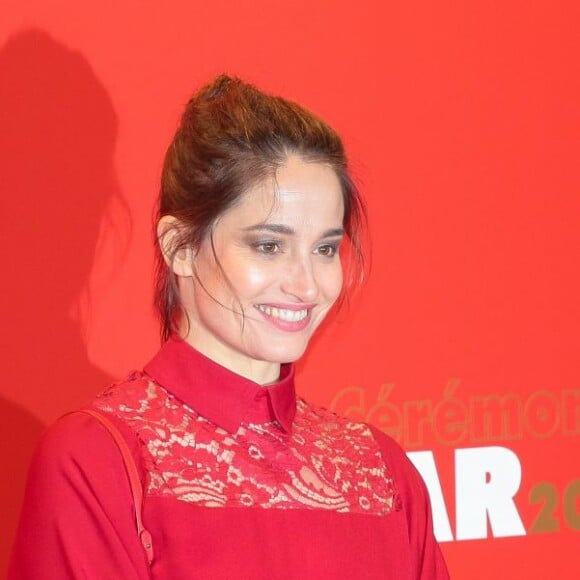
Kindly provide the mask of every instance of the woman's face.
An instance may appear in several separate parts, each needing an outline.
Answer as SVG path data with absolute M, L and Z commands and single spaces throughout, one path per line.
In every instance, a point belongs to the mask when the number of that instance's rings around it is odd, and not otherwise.
M 181 278 L 180 288 L 190 322 L 186 340 L 203 353 L 239 374 L 250 375 L 273 368 L 272 363 L 292 362 L 302 355 L 314 331 L 322 321 L 339 295 L 342 287 L 342 269 L 338 251 L 343 234 L 344 205 L 340 183 L 333 169 L 323 164 L 306 162 L 292 155 L 276 174 L 276 180 L 268 180 L 248 191 L 235 206 L 221 216 L 214 227 L 212 238 L 205 239 L 193 257 L 194 280 Z

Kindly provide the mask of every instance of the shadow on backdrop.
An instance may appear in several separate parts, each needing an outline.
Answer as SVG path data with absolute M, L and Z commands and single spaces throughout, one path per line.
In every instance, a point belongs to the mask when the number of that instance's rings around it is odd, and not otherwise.
M 80 406 L 110 381 L 110 377 L 90 363 L 79 322 L 71 315 L 82 296 L 86 295 L 101 225 L 113 199 L 122 200 L 113 167 L 113 153 L 117 130 L 117 119 L 110 97 L 83 56 L 61 44 L 41 30 L 25 30 L 11 37 L 0 50 L 0 197 L 3 237 L 0 249 L 3 272 L 2 297 L 0 304 L 2 368 L 0 411 L 3 469 L 0 491 L 1 504 L 0 577 L 4 574 L 21 503 L 27 463 L 39 433 L 44 426 L 68 410 Z

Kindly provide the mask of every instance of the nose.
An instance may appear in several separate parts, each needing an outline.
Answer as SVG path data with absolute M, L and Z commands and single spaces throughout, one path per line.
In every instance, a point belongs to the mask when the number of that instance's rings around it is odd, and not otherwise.
M 287 268 L 281 285 L 283 292 L 296 298 L 303 302 L 310 302 L 315 301 L 318 296 L 319 289 L 315 271 L 311 260 L 307 258 L 299 258 L 287 264 Z

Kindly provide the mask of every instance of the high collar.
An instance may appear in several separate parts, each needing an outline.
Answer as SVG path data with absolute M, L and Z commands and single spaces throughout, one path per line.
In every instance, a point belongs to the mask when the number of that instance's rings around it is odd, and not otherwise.
M 229 370 L 203 355 L 177 335 L 173 335 L 164 344 L 156 355 L 144 368 L 144 372 L 205 418 L 232 433 L 237 431 L 242 422 L 267 422 L 276 420 L 284 431 L 290 432 L 296 409 L 296 397 L 294 383 L 294 368 L 292 364 L 281 364 L 280 375 L 278 382 L 265 386 L 260 385 Z

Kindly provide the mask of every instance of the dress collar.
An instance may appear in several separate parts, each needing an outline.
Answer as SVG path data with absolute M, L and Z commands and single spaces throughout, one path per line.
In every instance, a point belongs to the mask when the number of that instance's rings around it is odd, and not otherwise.
M 278 382 L 265 386 L 260 385 L 229 370 L 203 355 L 178 336 L 173 334 L 164 344 L 156 355 L 144 368 L 145 373 L 176 396 L 202 416 L 233 434 L 237 431 L 242 422 L 265 422 L 276 420 L 284 431 L 290 432 L 296 409 L 296 397 L 294 383 L 294 368 L 292 364 L 281 364 L 280 377 Z

